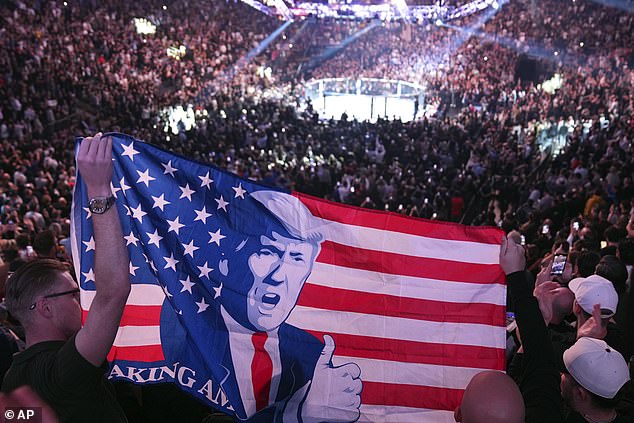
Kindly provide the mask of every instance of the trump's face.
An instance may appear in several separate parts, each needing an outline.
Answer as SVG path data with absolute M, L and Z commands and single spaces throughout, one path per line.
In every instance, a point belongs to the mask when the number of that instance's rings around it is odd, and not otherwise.
M 247 294 L 247 317 L 250 323 L 259 331 L 271 331 L 278 327 L 286 320 L 296 303 L 302 288 L 311 271 L 318 247 L 310 243 L 280 235 L 274 231 L 271 236 L 261 236 L 260 241 L 261 246 L 248 256 L 248 266 L 253 276 L 253 283 Z

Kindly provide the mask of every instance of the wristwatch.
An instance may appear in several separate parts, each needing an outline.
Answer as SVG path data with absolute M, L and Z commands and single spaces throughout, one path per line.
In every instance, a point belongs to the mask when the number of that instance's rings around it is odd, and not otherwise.
M 89 199 L 89 209 L 91 213 L 98 214 L 102 214 L 106 212 L 110 208 L 114 205 L 115 199 L 113 195 L 106 197 L 96 197 Z

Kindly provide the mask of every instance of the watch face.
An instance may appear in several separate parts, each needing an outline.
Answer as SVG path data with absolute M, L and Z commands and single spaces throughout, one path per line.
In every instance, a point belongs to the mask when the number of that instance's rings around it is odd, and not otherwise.
M 102 214 L 109 209 L 114 202 L 114 200 L 111 196 L 107 198 L 94 198 L 89 201 L 89 210 L 93 213 L 98 214 Z

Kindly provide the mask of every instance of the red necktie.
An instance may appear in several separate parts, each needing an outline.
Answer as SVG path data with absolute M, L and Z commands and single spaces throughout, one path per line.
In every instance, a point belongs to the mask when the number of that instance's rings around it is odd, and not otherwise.
M 256 411 L 259 411 L 269 405 L 269 395 L 273 370 L 273 364 L 271 358 L 264 348 L 267 337 L 266 332 L 257 332 L 252 335 L 252 343 L 254 347 L 254 354 L 251 366 L 253 390 L 256 402 Z

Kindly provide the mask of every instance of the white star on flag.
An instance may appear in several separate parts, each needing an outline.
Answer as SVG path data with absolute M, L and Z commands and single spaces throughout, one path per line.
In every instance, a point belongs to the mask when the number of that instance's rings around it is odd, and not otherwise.
M 187 280 L 179 280 L 179 281 L 183 286 L 180 292 L 182 292 L 181 293 L 186 291 L 192 294 L 192 288 L 196 283 L 190 281 L 190 279 L 188 275 L 186 279 Z
M 110 183 L 110 187 L 112 195 L 116 198 L 118 198 L 117 193 L 119 191 L 121 191 L 121 188 L 118 188 L 113 185 L 112 180 Z
M 198 221 L 199 220 L 203 222 L 203 224 L 206 224 L 206 221 L 208 217 L 212 216 L 213 215 L 206 212 L 206 208 L 204 205 L 203 208 L 200 210 L 194 210 L 197 216 L 196 217 L 194 220 L 194 221 Z
M 146 234 L 148 235 L 149 239 L 149 244 L 153 244 L 160 248 L 159 242 L 164 238 L 158 234 L 158 230 L 156 228 L 153 234 L 148 232 Z
M 211 288 L 214 290 L 214 299 L 216 299 L 221 296 L 222 287 L 222 283 L 221 282 L 220 286 Z
M 209 234 L 211 238 L 209 242 L 209 244 L 213 243 L 215 242 L 219 247 L 220 245 L 220 240 L 221 240 L 226 237 L 220 233 L 220 229 L 219 229 L 215 232 L 209 232 Z
M 139 177 L 136 183 L 138 183 L 136 184 L 143 182 L 149 189 L 149 182 L 155 180 L 155 178 L 149 175 L 149 169 L 145 169 L 147 170 L 143 172 L 137 170 Z
M 129 244 L 134 244 L 134 246 L 137 246 L 137 241 L 138 243 L 139 239 L 135 237 L 135 236 L 132 230 L 129 235 L 123 237 L 126 241 L 126 246 L 131 245 Z
M 122 146 L 124 150 L 121 154 L 123 156 L 128 156 L 133 162 L 134 158 L 133 160 L 134 155 L 139 154 L 139 152 L 135 150 L 134 149 L 134 143 L 132 142 L 127 146 L 123 144 L 122 145 Z
M 173 295 L 168 291 L 167 287 L 163 287 L 163 290 L 166 296 L 166 297 L 171 298 L 173 298 Z
M 164 174 L 169 174 L 174 177 L 174 172 L 179 170 L 176 168 L 172 167 L 171 163 L 171 159 L 168 163 L 161 163 L 165 170 L 164 169 Z
M 244 199 L 244 194 L 248 192 L 247 191 L 243 189 L 241 183 L 237 186 L 239 187 L 233 187 L 231 188 L 235 191 L 235 195 L 234 198 L 238 198 Z
M 121 189 L 124 195 L 126 194 L 124 193 L 132 187 L 126 185 L 125 182 L 124 178 L 122 177 L 120 181 L 119 180 L 120 185 L 120 189 Z
M 211 189 L 210 184 L 213 183 L 213 178 L 212 180 L 209 176 L 209 172 L 207 172 L 205 176 L 198 176 L 201 180 L 201 188 L 204 187 L 208 188 L 206 189 Z
M 87 283 L 90 281 L 94 282 L 95 280 L 95 276 L 92 268 L 90 268 L 88 272 L 84 273 L 83 271 L 82 274 L 85 278 L 84 282 Z
M 166 262 L 166 266 L 165 264 L 164 269 L 170 268 L 175 271 L 176 271 L 176 264 L 179 263 L 179 260 L 176 260 L 171 252 L 170 257 L 163 257 L 163 258 Z
M 134 276 L 136 276 L 136 270 L 140 268 L 138 267 L 133 265 L 133 264 L 130 260 L 129 267 L 129 273 Z
M 185 255 L 189 254 L 192 258 L 194 257 L 193 253 L 200 248 L 194 245 L 194 240 L 191 240 L 189 244 L 182 244 L 185 250 Z
M 226 207 L 229 203 L 225 201 L 222 195 L 221 195 L 219 199 L 215 199 L 215 200 L 218 204 L 217 208 L 218 210 L 222 209 L 226 212 L 227 212 Z
M 132 216 L 131 210 L 129 206 L 125 204 L 123 204 L 123 207 L 126 211 L 126 215 L 128 216 Z
M 141 209 L 141 204 L 140 204 L 135 208 L 130 208 L 132 215 L 134 219 L 138 219 L 140 224 L 142 224 L 142 217 L 148 214 Z
M 162 194 L 158 197 L 152 196 L 152 198 L 154 201 L 153 209 L 158 207 L 161 211 L 164 211 L 164 206 L 172 203 L 164 199 L 164 194 Z
M 91 219 L 92 213 L 88 207 L 83 207 L 83 210 L 87 212 L 87 216 L 86 219 L 87 221 L 90 217 Z
M 183 187 L 179 186 L 182 192 L 181 197 L 180 195 L 179 199 L 186 198 L 191 202 L 191 194 L 195 193 L 195 191 L 191 189 L 190 189 L 188 183 Z
M 208 266 L 208 262 L 204 262 L 206 263 L 202 266 L 197 266 L 201 273 L 200 273 L 199 277 L 204 277 L 202 276 L 209 278 L 209 276 L 208 276 L 211 271 L 213 271 L 213 268 L 209 268 Z
M 85 246 L 86 244 L 86 252 L 93 250 L 94 252 L 95 248 L 95 241 L 93 236 L 92 235 L 89 241 L 82 241 Z
M 209 304 L 206 304 L 205 301 L 204 296 L 201 301 L 202 302 L 195 302 L 195 303 L 198 307 L 197 315 L 199 313 L 200 313 L 204 312 L 209 306 Z
M 185 226 L 179 222 L 179 217 L 176 217 L 176 219 L 171 221 L 167 220 L 169 227 L 167 232 L 172 231 L 176 233 L 176 235 L 179 235 L 179 229 Z

